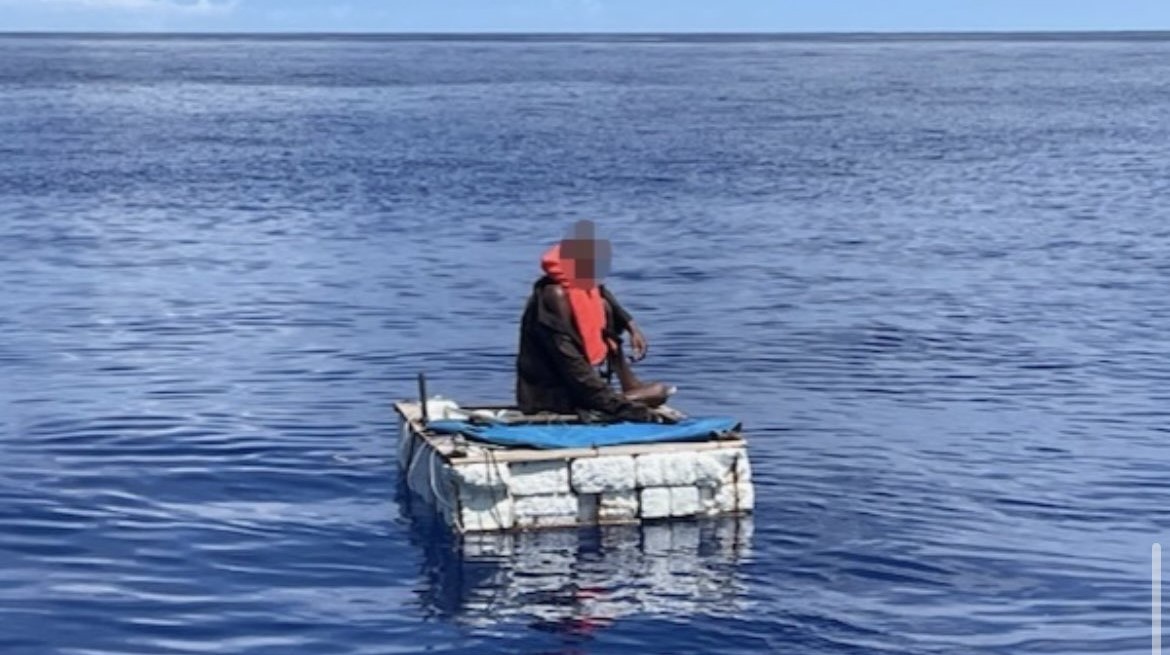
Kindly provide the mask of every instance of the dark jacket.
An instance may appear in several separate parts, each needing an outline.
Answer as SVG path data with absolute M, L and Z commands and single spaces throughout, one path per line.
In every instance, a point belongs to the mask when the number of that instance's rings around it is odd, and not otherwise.
M 615 419 L 639 421 L 651 420 L 652 414 L 646 406 L 630 401 L 613 389 L 588 360 L 581 337 L 574 324 L 567 300 L 553 279 L 544 276 L 535 285 L 522 316 L 517 367 L 516 397 L 519 408 L 525 413 L 553 412 L 563 414 L 574 414 L 591 410 Z M 620 343 L 619 335 L 627 329 L 632 318 L 603 285 L 602 294 L 607 304 L 607 337 Z

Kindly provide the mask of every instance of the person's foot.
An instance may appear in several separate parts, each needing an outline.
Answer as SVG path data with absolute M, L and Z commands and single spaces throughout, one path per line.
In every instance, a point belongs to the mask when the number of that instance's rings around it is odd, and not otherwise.
M 657 407 L 663 404 L 676 391 L 675 387 L 659 382 L 645 383 L 640 386 L 624 394 L 629 399 L 646 405 L 650 407 Z
M 652 410 L 664 423 L 677 423 L 686 419 L 686 415 L 679 411 L 666 405 L 663 405 Z

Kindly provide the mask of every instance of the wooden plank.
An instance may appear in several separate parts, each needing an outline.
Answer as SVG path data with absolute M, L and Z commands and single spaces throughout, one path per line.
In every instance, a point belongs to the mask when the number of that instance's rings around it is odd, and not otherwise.
M 580 423 L 580 417 L 574 414 L 541 414 L 539 415 L 511 416 L 494 419 L 498 423 L 507 425 L 518 424 Z M 403 401 L 395 404 L 399 414 L 413 418 L 421 418 L 421 407 L 420 403 L 409 401 Z M 516 410 L 516 406 L 498 405 L 475 405 L 466 407 L 460 407 L 460 411 L 471 412 L 485 410 L 493 412 L 498 412 L 504 410 Z
M 514 404 L 492 403 L 475 403 L 477 404 L 461 405 L 458 407 L 463 410 L 487 410 L 494 411 L 511 410 L 518 411 L 518 407 Z M 411 399 L 398 401 L 393 404 L 395 408 L 405 408 L 414 407 L 417 411 L 420 405 L 419 401 Z
M 581 417 L 575 414 L 562 414 L 543 413 L 532 415 L 517 415 L 505 416 L 492 419 L 496 423 L 506 425 L 521 425 L 532 424 L 536 425 L 553 424 L 582 424 Z M 403 401 L 395 404 L 396 411 L 405 417 L 416 418 L 421 418 L 421 404 L 411 401 Z M 504 410 L 517 411 L 516 406 L 494 405 L 474 405 L 457 408 L 461 411 L 469 413 L 479 411 L 498 412 Z M 663 405 L 661 409 L 670 409 L 668 405 Z
M 469 451 L 462 456 L 454 454 L 454 439 L 445 435 L 438 435 L 426 430 L 421 421 L 421 408 L 418 403 L 404 402 L 395 404 L 396 411 L 408 422 L 410 429 L 452 465 L 501 462 L 528 462 L 610 456 L 681 452 L 696 452 L 721 449 L 747 448 L 747 441 L 740 433 L 728 438 L 704 441 L 666 442 L 583 448 L 553 449 L 490 448 L 477 442 L 468 442 Z
M 420 414 L 418 418 L 408 420 L 408 424 L 412 433 L 418 436 L 432 449 L 449 461 L 454 452 L 455 448 L 454 440 L 451 436 L 443 435 L 437 435 L 434 433 L 426 430 L 421 422 L 421 411 L 416 410 Z
M 404 420 L 413 421 L 421 419 L 421 408 L 420 403 L 403 401 L 393 404 L 396 411 Z
M 456 466 L 465 464 L 501 462 L 528 462 L 624 455 L 638 455 L 658 453 L 685 452 L 697 452 L 722 449 L 746 448 L 747 440 L 741 437 L 712 441 L 678 442 L 667 442 L 587 448 L 537 450 L 523 449 L 493 450 L 490 456 L 482 451 L 478 453 L 473 451 L 462 457 L 454 456 L 448 458 L 449 463 Z

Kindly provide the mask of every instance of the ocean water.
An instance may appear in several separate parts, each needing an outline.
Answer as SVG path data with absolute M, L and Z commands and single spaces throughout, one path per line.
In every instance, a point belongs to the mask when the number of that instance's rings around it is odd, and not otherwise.
M 143 653 L 898 653 L 1149 653 L 1151 637 L 1151 549 L 1170 530 L 1170 224 L 1170 40 L 1145 38 L 684 39 L 656 38 L 435 39 L 0 37 L 0 649 L 5 655 Z M 647 331 L 651 347 L 642 375 L 679 384 L 681 409 L 741 416 L 750 437 L 758 506 L 751 518 L 455 540 L 399 488 L 392 401 L 414 395 L 414 374 L 425 369 L 434 391 L 466 402 L 510 400 L 518 319 L 541 252 L 577 218 L 593 218 L 614 243 L 612 287 Z

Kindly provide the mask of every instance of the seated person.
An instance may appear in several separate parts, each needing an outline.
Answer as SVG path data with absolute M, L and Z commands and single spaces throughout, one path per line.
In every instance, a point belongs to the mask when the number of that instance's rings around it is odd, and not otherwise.
M 634 374 L 622 349 L 621 334 L 628 332 L 635 362 L 644 358 L 647 348 L 646 339 L 629 314 L 600 282 L 608 271 L 610 256 L 608 241 L 594 239 L 592 222 L 580 221 L 575 225 L 573 235 L 551 248 L 542 258 L 543 276 L 536 283 L 523 313 L 517 367 L 517 400 L 520 410 L 526 414 L 545 412 L 564 414 L 595 412 L 614 420 L 649 421 L 662 419 L 651 409 L 664 403 L 672 389 L 660 383 L 642 383 Z M 615 391 L 598 369 L 605 363 L 618 377 L 622 392 Z

